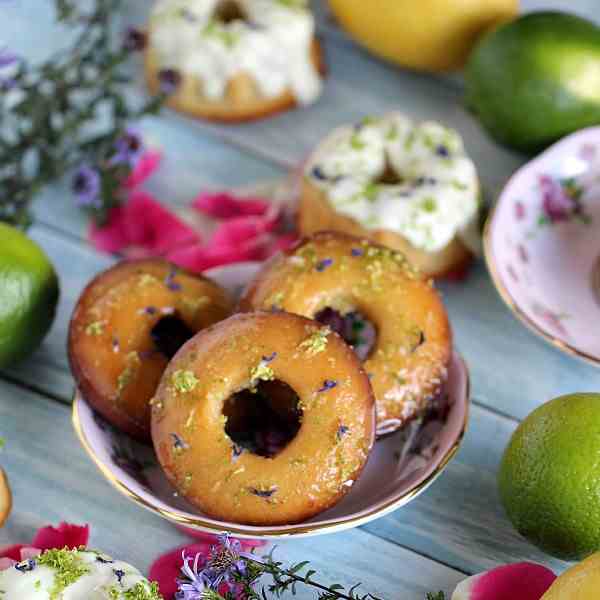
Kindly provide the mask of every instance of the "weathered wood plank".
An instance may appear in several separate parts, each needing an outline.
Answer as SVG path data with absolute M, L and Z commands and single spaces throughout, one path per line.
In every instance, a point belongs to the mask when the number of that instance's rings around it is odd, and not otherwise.
M 446 473 L 424 494 L 407 506 L 386 517 L 367 525 L 364 529 L 395 544 L 433 558 L 462 572 L 476 572 L 497 564 L 518 560 L 532 560 L 549 564 L 560 571 L 564 565 L 544 555 L 518 536 L 503 514 L 496 492 L 495 472 L 502 451 L 516 423 L 475 407 L 470 428 L 459 456 L 450 465 Z M 74 520 L 88 520 L 101 529 L 103 538 L 95 542 L 110 549 L 131 546 L 135 539 L 119 540 L 121 532 L 115 529 L 114 514 L 122 515 L 125 521 L 152 528 L 149 540 L 157 539 L 165 529 L 157 520 L 124 500 L 106 484 L 79 446 L 69 426 L 68 408 L 6 383 L 0 381 L 0 433 L 7 437 L 8 448 L 2 460 L 15 480 L 17 516 L 10 527 L 22 527 L 20 512 L 26 509 L 27 525 L 63 518 Z M 373 539 L 371 553 L 364 557 L 366 571 L 370 570 L 378 551 L 378 542 Z M 19 498 L 37 498 L 36 510 L 20 508 Z M 339 547 L 339 558 L 331 563 L 337 568 L 341 564 L 345 566 L 345 553 L 355 549 L 342 548 L 343 542 Z M 143 565 L 147 557 L 143 555 L 136 562 Z M 69 503 L 64 503 L 64 493 L 69 493 Z M 327 536 L 324 541 L 335 540 L 338 536 Z M 9 529 L 8 534 L 16 536 L 16 530 Z M 407 578 L 407 573 L 399 572 L 400 577 Z M 323 547 L 320 541 L 312 546 Z
M 530 544 L 515 531 L 505 515 L 497 493 L 496 473 L 503 452 L 517 424 L 514 420 L 496 415 L 478 406 L 472 406 L 470 425 L 461 450 L 438 481 L 420 498 L 389 516 L 366 525 L 365 529 L 404 546 L 409 547 L 466 572 L 478 572 L 501 564 L 525 560 L 545 564 L 559 573 L 567 566 L 561 561 L 553 559 Z
M 29 540 L 37 526 L 62 520 L 78 523 L 89 522 L 92 528 L 92 545 L 131 562 L 143 570 L 161 553 L 184 542 L 186 538 L 165 521 L 133 504 L 118 493 L 104 480 L 80 447 L 71 428 L 68 408 L 6 383 L 0 381 L 0 432 L 6 437 L 7 447 L 1 458 L 12 484 L 14 495 L 14 511 L 6 527 L 0 531 L 0 544 Z M 278 556 L 287 561 L 311 560 L 325 581 L 339 581 L 347 585 L 361 580 L 366 588 L 384 599 L 423 600 L 427 591 L 442 589 L 450 591 L 462 575 L 458 572 L 361 530 L 355 530 L 314 539 L 289 541 L 279 544 Z M 303 593 L 298 597 L 307 599 L 315 596 Z

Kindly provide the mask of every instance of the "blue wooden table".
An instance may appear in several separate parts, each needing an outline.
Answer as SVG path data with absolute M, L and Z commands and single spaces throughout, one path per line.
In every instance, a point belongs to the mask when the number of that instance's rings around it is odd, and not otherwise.
M 435 485 L 411 504 L 386 517 L 350 532 L 281 543 L 279 553 L 286 560 L 311 559 L 326 578 L 347 583 L 362 581 L 367 589 L 385 598 L 423 600 L 425 592 L 442 589 L 449 592 L 463 576 L 507 562 L 533 559 L 561 571 L 566 565 L 543 554 L 515 533 L 501 509 L 496 488 L 496 470 L 503 450 L 519 420 L 544 401 L 562 393 L 600 390 L 600 370 L 564 355 L 537 338 L 515 320 L 494 289 L 483 262 L 478 263 L 465 283 L 442 285 L 459 349 L 469 364 L 472 380 L 472 406 L 469 430 L 458 455 Z M 15 506 L 7 526 L 0 531 L 0 544 L 29 540 L 37 526 L 62 520 L 91 523 L 93 545 L 145 569 L 158 554 L 184 542 L 186 538 L 165 521 L 140 509 L 118 494 L 100 475 L 77 442 L 69 422 L 73 383 L 67 365 L 65 343 L 68 320 L 75 301 L 88 279 L 115 259 L 94 252 L 85 239 L 86 220 L 75 207 L 67 184 L 56 184 L 41 194 L 36 206 L 36 223 L 30 232 L 52 258 L 61 279 L 61 299 L 56 323 L 40 349 L 23 364 L 0 375 L 0 432 L 8 443 L 0 459 L 12 482 Z M 358 48 L 334 24 L 321 2 L 316 7 L 330 71 L 323 96 L 315 106 L 252 124 L 226 127 L 194 122 L 169 112 L 143 123 L 144 133 L 164 150 L 166 161 L 149 186 L 162 200 L 182 207 L 202 189 L 239 186 L 284 177 L 332 127 L 394 108 L 415 117 L 439 119 L 462 132 L 469 152 L 476 158 L 487 197 L 492 200 L 511 173 L 525 158 L 495 145 L 463 108 L 461 76 L 440 77 L 403 71 L 381 62 Z M 0 6 L 0 41 L 35 61 L 62 46 L 68 33 L 53 25 L 53 3 L 48 0 L 13 0 Z M 597 0 L 559 1 L 525 0 L 523 9 L 562 8 L 598 19 Z M 124 22 L 143 23 L 149 2 L 128 1 Z M 139 74 L 131 89 L 142 91 Z

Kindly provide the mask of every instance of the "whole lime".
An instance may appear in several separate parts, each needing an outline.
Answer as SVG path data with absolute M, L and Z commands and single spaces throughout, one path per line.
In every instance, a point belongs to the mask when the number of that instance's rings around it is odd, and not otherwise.
M 466 97 L 467 103 L 491 134 L 501 142 L 525 151 L 535 151 L 578 129 L 600 123 L 600 28 L 591 22 L 573 15 L 557 12 L 534 12 L 502 25 L 483 37 L 470 56 L 466 69 Z
M 521 534 L 547 553 L 566 560 L 580 560 L 600 549 L 600 394 L 581 393 L 559 397 L 539 407 L 522 422 L 514 433 L 504 454 L 499 471 L 499 489 L 502 502 L 512 523 Z
M 59 295 L 59 288 L 57 275 L 49 259 L 40 247 L 19 230 L 0 222 L 0 368 L 19 361 L 33 351 L 41 342 L 52 324 Z

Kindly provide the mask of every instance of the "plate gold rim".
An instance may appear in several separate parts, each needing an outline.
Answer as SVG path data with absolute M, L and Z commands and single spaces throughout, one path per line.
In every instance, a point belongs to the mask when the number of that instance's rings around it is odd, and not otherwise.
M 483 232 L 483 248 L 485 261 L 493 283 L 500 297 L 516 318 L 532 332 L 563 352 L 569 355 L 580 359 L 596 367 L 600 367 L 600 357 L 589 354 L 568 343 L 543 329 L 521 309 L 513 298 L 503 282 L 493 256 L 491 237 L 491 233 L 492 223 L 497 211 L 500 200 L 499 198 L 490 211 L 486 219 Z
M 190 518 L 182 516 L 172 511 L 153 505 L 115 477 L 111 471 L 94 452 L 82 428 L 78 409 L 77 390 L 73 392 L 72 415 L 72 424 L 79 441 L 90 458 L 108 482 L 123 495 L 144 508 L 170 521 L 183 526 L 210 533 L 220 533 L 226 531 L 239 537 L 250 538 L 280 538 L 296 536 L 307 536 L 340 531 L 356 527 L 376 518 L 386 515 L 411 501 L 433 483 L 446 467 L 458 451 L 467 429 L 470 415 L 471 379 L 469 371 L 465 361 L 459 353 L 455 351 L 455 355 L 460 363 L 466 377 L 465 394 L 465 415 L 459 432 L 452 445 L 429 476 L 397 498 L 391 500 L 382 506 L 358 517 L 339 519 L 334 522 L 321 524 L 291 525 L 286 529 L 271 529 L 264 527 L 261 531 L 249 530 L 242 525 L 228 524 L 226 528 L 219 526 L 200 517 Z

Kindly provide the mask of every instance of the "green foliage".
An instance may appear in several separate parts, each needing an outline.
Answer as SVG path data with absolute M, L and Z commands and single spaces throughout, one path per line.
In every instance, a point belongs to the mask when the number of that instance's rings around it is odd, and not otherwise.
M 77 0 L 55 0 L 57 20 L 71 27 L 75 38 L 68 48 L 40 64 L 31 65 L 22 60 L 3 71 L 10 71 L 9 77 L 3 77 L 0 98 L 0 220 L 25 228 L 31 221 L 30 205 L 34 197 L 48 184 L 67 174 L 82 164 L 107 166 L 103 174 L 100 201 L 87 209 L 98 223 L 104 222 L 111 207 L 119 204 L 120 181 L 130 173 L 127 165 L 108 166 L 107 159 L 128 124 L 147 114 L 156 114 L 162 103 L 163 97 L 132 101 L 124 88 L 131 78 L 126 66 L 132 50 L 124 44 L 124 32 L 113 22 L 123 0 L 94 0 L 89 9 L 84 12 Z M 106 124 L 101 130 L 97 131 L 99 122 Z

